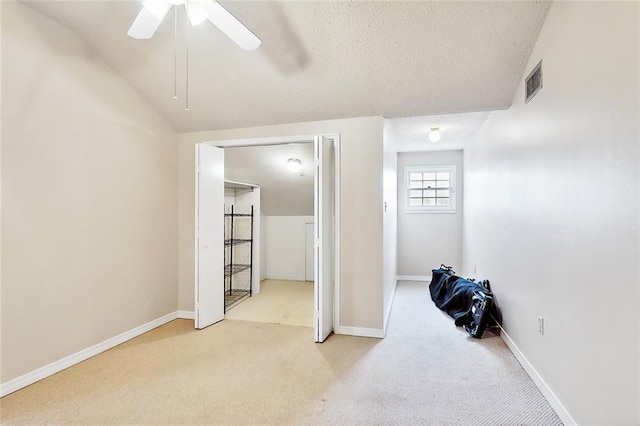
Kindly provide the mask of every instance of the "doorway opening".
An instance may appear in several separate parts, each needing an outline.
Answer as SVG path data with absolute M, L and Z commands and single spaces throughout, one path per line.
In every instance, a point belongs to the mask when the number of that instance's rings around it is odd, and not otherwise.
M 339 134 L 280 138 L 268 138 L 201 143 L 196 146 L 196 219 L 195 258 L 196 328 L 204 328 L 224 318 L 224 291 L 225 227 L 221 225 L 225 214 L 225 196 L 224 181 L 230 171 L 225 170 L 225 148 L 230 154 L 233 148 L 264 147 L 269 145 L 279 147 L 295 144 L 302 146 L 313 147 L 313 159 L 308 174 L 313 175 L 313 221 L 306 220 L 297 237 L 302 238 L 301 282 L 308 278 L 309 262 L 308 258 L 309 242 L 305 240 L 310 222 L 313 227 L 313 315 L 314 337 L 316 342 L 323 342 L 339 322 L 339 243 L 339 225 L 340 139 Z M 259 242 L 254 241 L 251 252 L 255 258 L 252 262 L 255 267 L 254 275 L 259 283 L 253 291 L 260 293 L 259 281 L 269 269 L 261 270 L 267 256 L 256 256 L 264 246 L 260 237 L 263 233 L 259 230 L 257 234 Z M 265 225 L 259 208 L 253 211 L 256 216 L 260 214 L 260 219 L 252 222 Z M 262 155 L 262 161 L 268 163 L 270 157 Z M 275 204 L 283 204 L 283 200 L 276 197 Z M 253 184 L 262 191 L 258 182 L 244 182 Z
M 314 327 L 314 252 L 314 146 L 312 142 L 272 145 L 224 148 L 225 172 L 225 196 L 226 234 L 238 239 L 227 240 L 225 257 L 239 262 L 225 282 L 225 299 L 232 299 L 225 313 L 225 318 L 230 319 L 310 327 Z M 255 222 L 261 221 L 251 240 L 250 226 L 251 216 L 237 216 L 250 214 L 253 209 Z M 311 264 L 307 266 L 305 254 L 309 243 L 311 244 Z M 248 254 L 252 241 L 261 248 L 254 250 L 253 262 Z M 253 294 L 248 284 L 252 271 L 256 277 Z M 242 302 L 237 304 L 232 298 L 237 295 Z M 292 171 L 287 165 L 291 162 L 296 166 Z M 310 237 L 306 232 L 307 225 L 311 227 Z M 235 217 L 229 212 L 237 212 Z

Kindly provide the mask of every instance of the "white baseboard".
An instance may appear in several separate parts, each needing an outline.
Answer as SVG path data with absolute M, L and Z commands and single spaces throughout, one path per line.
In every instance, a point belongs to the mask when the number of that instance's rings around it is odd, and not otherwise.
M 390 298 L 386 311 L 384 319 L 383 330 L 383 337 L 386 336 L 387 329 L 391 312 L 395 295 L 396 290 L 398 281 L 396 278 L 394 281 L 393 288 L 391 293 Z
M 176 319 L 179 311 L 175 311 L 164 316 L 108 339 L 102 342 L 85 349 L 11 380 L 4 383 L 0 384 L 0 397 L 3 397 L 20 389 L 25 387 L 85 360 L 156 328 Z
M 364 328 L 358 327 L 354 327 L 342 326 L 334 330 L 335 334 L 346 335 L 361 337 L 384 338 L 385 334 L 383 329 Z
M 542 378 L 533 366 L 527 359 L 503 328 L 499 325 L 502 339 L 530 377 L 554 410 L 564 425 L 569 426 L 577 425 L 576 421 L 575 421 L 555 394 Z
M 181 310 L 177 311 L 177 318 L 179 319 L 183 319 L 194 320 L 195 318 L 195 312 L 193 311 L 186 311 Z
M 430 282 L 431 280 L 431 275 L 427 276 L 409 275 L 398 275 L 397 278 L 398 281 L 419 281 Z

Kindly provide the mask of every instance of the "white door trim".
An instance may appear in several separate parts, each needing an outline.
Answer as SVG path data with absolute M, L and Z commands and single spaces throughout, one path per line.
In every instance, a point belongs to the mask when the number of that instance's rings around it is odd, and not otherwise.
M 334 333 L 341 328 L 340 317 L 340 266 L 341 230 L 340 226 L 341 222 L 341 147 L 341 135 L 337 133 L 322 135 L 333 141 L 334 145 L 334 226 L 334 316 Z
M 340 329 L 340 249 L 341 199 L 340 185 L 341 181 L 341 151 L 340 146 L 341 136 L 339 132 L 333 133 L 320 133 L 308 135 L 300 135 L 276 137 L 267 137 L 247 138 L 224 140 L 206 140 L 200 141 L 195 144 L 204 143 L 221 148 L 230 147 L 241 147 L 254 146 L 275 145 L 295 143 L 313 143 L 315 136 L 320 135 L 332 140 L 334 144 L 334 195 L 335 199 L 334 206 L 335 209 L 334 214 L 335 219 L 334 228 L 334 255 L 335 253 L 334 265 L 334 331 Z

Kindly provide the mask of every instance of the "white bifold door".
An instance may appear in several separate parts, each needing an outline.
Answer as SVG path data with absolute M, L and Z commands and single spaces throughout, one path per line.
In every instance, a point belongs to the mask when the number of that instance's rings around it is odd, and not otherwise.
M 195 327 L 201 329 L 220 321 L 224 316 L 224 149 L 198 143 L 196 150 L 196 181 L 195 296 Z M 314 316 L 314 337 L 316 342 L 323 342 L 333 330 L 334 308 L 334 175 L 334 141 L 318 135 L 314 140 L 315 147 L 314 224 Z
M 196 225 L 195 252 L 196 272 L 195 311 L 195 327 L 201 329 L 213 324 L 224 318 L 224 230 L 223 222 L 224 218 L 224 150 L 204 144 L 198 144 L 196 150 Z
M 334 304 L 334 169 L 334 148 L 333 141 L 322 136 L 315 136 L 315 160 L 316 164 L 315 173 L 314 198 L 315 248 L 315 290 L 314 294 L 315 312 L 315 318 L 314 325 L 316 342 L 323 342 L 333 330 Z

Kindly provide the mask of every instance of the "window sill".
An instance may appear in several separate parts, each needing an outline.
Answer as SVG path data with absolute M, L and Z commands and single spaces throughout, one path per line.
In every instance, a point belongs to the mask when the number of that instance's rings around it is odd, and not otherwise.
M 457 209 L 404 209 L 404 213 L 409 214 L 453 214 L 457 213 Z

